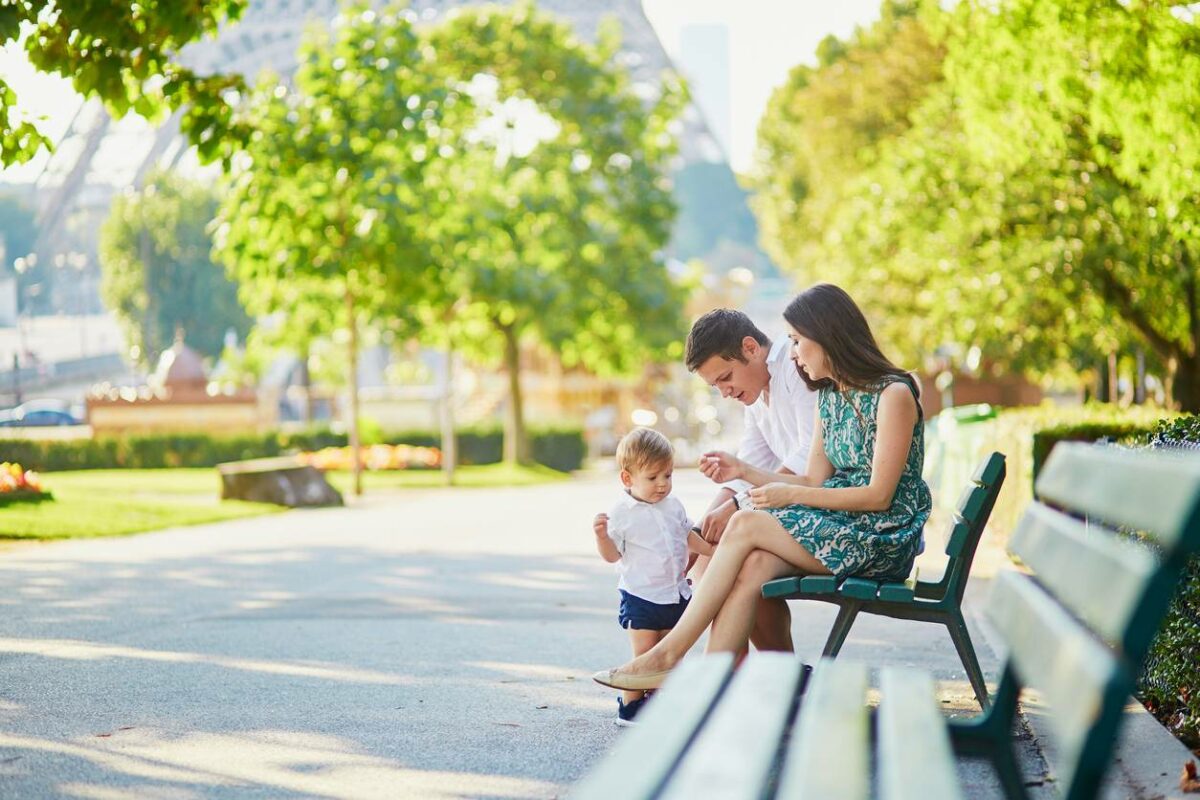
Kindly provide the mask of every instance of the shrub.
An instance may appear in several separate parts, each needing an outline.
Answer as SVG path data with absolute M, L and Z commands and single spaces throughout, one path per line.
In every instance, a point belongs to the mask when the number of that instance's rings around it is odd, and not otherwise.
M 1145 407 L 1121 408 L 1106 404 L 1061 407 L 1047 403 L 1039 406 L 1002 409 L 996 418 L 965 424 L 945 424 L 941 415 L 932 420 L 926 438 L 927 461 L 926 478 L 934 492 L 938 508 L 951 508 L 975 467 L 984 455 L 994 450 L 1006 455 L 1007 477 L 989 521 L 990 535 L 1006 537 L 1031 499 L 1035 460 L 1041 463 L 1035 454 L 1035 436 L 1046 431 L 1042 441 L 1047 453 L 1052 440 L 1050 429 L 1069 429 L 1077 431 L 1081 439 L 1088 430 L 1093 440 L 1120 430 L 1148 430 L 1160 419 L 1171 414 L 1160 409 Z
M 1200 556 L 1195 556 L 1189 562 L 1167 614 L 1151 648 L 1139 681 L 1138 696 L 1174 734 L 1192 748 L 1200 747 Z M 1153 447 L 1180 447 L 1200 450 L 1200 416 L 1193 415 L 1162 421 L 1135 442 Z
M 18 462 L 42 472 L 82 469 L 190 467 L 210 467 L 222 462 L 276 456 L 288 453 L 312 452 L 331 447 L 345 447 L 348 443 L 346 434 L 323 429 L 286 434 L 278 432 L 222 437 L 199 434 L 177 434 L 68 440 L 0 440 L 0 460 Z M 585 450 L 582 431 L 576 427 L 533 429 L 530 434 L 534 459 L 555 469 L 568 471 L 582 466 Z M 502 459 L 503 434 L 498 427 L 460 429 L 457 433 L 458 463 L 464 465 L 496 463 Z M 403 444 L 425 447 L 440 447 L 440 434 L 432 431 L 408 431 L 383 435 L 383 443 L 392 445 Z

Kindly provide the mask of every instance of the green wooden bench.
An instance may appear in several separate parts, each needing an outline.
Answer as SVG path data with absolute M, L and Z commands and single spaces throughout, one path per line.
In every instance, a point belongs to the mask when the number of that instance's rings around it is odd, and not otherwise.
M 1095 798 L 1113 754 L 1127 698 L 1189 554 L 1200 551 L 1200 457 L 1061 444 L 1055 448 L 1036 486 L 1042 501 L 1031 503 L 1012 537 L 1010 550 L 1024 565 L 996 577 L 985 611 L 1007 645 L 1007 659 L 990 710 L 970 720 L 945 720 L 930 676 L 916 669 L 883 668 L 880 672 L 878 707 L 867 706 L 869 668 L 854 661 L 823 659 L 808 681 L 803 665 L 788 654 L 754 653 L 736 672 L 728 653 L 686 659 L 643 712 L 642 719 L 570 794 L 578 800 L 597 798 L 910 798 L 926 800 L 963 797 L 955 756 L 990 761 L 1007 798 L 1027 797 L 1013 748 L 1013 729 L 1021 690 L 1035 689 L 1047 704 L 1057 760 L 1051 766 L 1060 795 L 1068 800 Z M 1144 542 L 1116 535 L 1112 527 L 1141 531 Z
M 988 692 L 961 609 L 961 605 L 975 552 L 1005 478 L 1005 457 L 994 452 L 982 460 L 958 502 L 947 538 L 946 553 L 949 558 L 941 579 L 936 582 L 922 581 L 915 575 L 906 582 L 889 583 L 857 578 L 837 579 L 829 575 L 780 578 L 764 584 L 761 595 L 767 599 L 814 600 L 836 604 L 841 607 L 823 650 L 823 656 L 837 657 L 859 612 L 901 619 L 940 623 L 947 629 L 982 709 L 989 708 Z

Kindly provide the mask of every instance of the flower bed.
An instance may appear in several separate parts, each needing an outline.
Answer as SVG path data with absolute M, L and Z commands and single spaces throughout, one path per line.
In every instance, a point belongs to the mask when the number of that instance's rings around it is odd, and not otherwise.
M 0 506 L 16 502 L 28 501 L 37 502 L 52 499 L 52 495 L 43 488 L 38 473 L 23 469 L 19 463 L 2 462 L 0 466 Z
M 361 447 L 361 458 L 364 469 L 371 470 L 438 469 L 441 465 L 441 452 L 438 448 L 407 445 L 394 445 L 379 444 Z M 314 452 L 301 453 L 299 457 L 306 463 L 323 471 L 334 470 L 350 470 L 354 467 L 350 447 L 330 447 Z

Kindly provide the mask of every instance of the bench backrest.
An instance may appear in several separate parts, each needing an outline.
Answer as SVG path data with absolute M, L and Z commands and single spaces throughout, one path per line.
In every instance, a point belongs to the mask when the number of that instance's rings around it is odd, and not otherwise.
M 1034 573 L 1007 571 L 997 577 L 986 612 L 1010 648 L 993 714 L 1010 714 L 1022 686 L 1036 689 L 1050 706 L 1049 723 L 1058 745 L 1058 763 L 1053 765 L 1067 800 L 1095 797 L 1112 754 L 1125 703 L 1171 598 L 1188 555 L 1200 549 L 1200 456 L 1061 443 L 1053 451 L 1035 485 L 1039 499 L 1029 505 L 1010 541 L 1009 551 Z
M 961 602 L 976 550 L 1006 477 L 1005 457 L 1001 453 L 993 452 L 983 459 L 971 477 L 971 482 L 960 496 L 951 521 L 951 528 L 946 540 L 946 553 L 949 558 L 941 579 L 935 583 L 919 581 L 916 586 L 917 597 L 939 600 L 949 597 L 957 604 Z

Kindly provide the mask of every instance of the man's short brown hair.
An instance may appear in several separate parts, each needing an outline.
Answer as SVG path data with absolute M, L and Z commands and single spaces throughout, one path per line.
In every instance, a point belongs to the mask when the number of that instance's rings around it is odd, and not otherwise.
M 633 472 L 668 463 L 673 463 L 674 457 L 673 449 L 668 439 L 662 433 L 648 428 L 640 427 L 634 429 L 620 440 L 616 452 L 616 458 L 619 469 Z
M 764 347 L 769 346 L 770 340 L 745 314 L 737 310 L 721 308 L 708 312 L 695 321 L 687 338 L 685 362 L 688 370 L 692 373 L 714 356 L 747 363 L 742 351 L 742 343 L 746 336 L 751 337 Z

